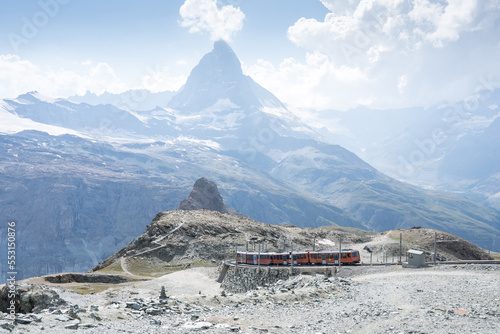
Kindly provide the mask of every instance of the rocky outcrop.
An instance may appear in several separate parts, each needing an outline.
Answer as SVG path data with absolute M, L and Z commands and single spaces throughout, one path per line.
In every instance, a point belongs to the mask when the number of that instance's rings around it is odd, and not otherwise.
M 41 285 L 23 284 L 16 286 L 15 301 L 16 313 L 36 313 L 46 308 L 67 304 L 55 291 L 47 287 Z M 0 312 L 8 312 L 7 310 L 10 304 L 10 290 L 6 284 L 0 291 Z
M 225 205 L 221 196 L 215 183 L 203 177 L 196 181 L 192 190 L 188 198 L 181 201 L 179 206 L 179 210 L 195 210 L 204 209 L 223 213 L 236 214 L 242 215 L 235 210 Z

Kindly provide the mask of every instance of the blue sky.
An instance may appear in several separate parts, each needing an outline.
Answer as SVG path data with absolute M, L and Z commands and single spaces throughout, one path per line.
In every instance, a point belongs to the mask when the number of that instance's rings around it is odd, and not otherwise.
M 476 90 L 500 86 L 500 0 L 396 0 L 167 0 L 130 1 L 110 0 L 40 0 L 10 1 L 2 0 L 0 15 L 0 98 L 11 98 L 32 89 L 53 97 L 64 97 L 90 90 L 98 94 L 104 91 L 119 92 L 134 88 L 147 88 L 154 91 L 178 89 L 202 56 L 211 50 L 214 38 L 227 38 L 243 64 L 243 70 L 289 105 L 299 108 L 344 109 L 365 105 L 377 108 L 400 107 L 451 102 L 470 96 Z

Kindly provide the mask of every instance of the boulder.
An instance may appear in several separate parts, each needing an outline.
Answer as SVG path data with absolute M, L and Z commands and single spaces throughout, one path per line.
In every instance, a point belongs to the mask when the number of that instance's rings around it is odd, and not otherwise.
M 16 302 L 16 313 L 36 313 L 42 310 L 50 307 L 62 305 L 67 303 L 54 291 L 46 286 L 27 284 L 16 285 L 16 294 L 15 298 Z M 0 312 L 6 312 L 10 302 L 8 284 L 0 290 Z

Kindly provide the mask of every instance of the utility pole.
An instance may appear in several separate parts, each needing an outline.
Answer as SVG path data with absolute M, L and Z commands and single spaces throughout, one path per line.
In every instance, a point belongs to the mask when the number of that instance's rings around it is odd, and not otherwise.
M 340 269 L 341 264 L 342 252 L 341 239 L 339 236 L 339 257 L 338 266 Z
M 313 242 L 313 251 L 315 251 L 316 237 L 314 237 Z
M 433 260 L 435 266 L 436 263 L 436 244 L 437 232 L 434 232 L 434 249 Z
M 399 264 L 402 264 L 402 233 L 400 233 L 400 238 L 399 253 Z
M 261 250 L 261 245 L 259 241 L 258 248 L 258 272 L 260 272 L 260 260 L 261 254 L 260 256 Z

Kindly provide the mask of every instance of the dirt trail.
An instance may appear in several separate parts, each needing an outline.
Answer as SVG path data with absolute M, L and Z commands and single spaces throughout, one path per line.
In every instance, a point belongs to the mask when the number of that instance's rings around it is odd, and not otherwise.
M 382 263 L 384 255 L 384 250 L 389 248 L 389 245 L 399 244 L 399 242 L 393 239 L 389 238 L 387 234 L 379 234 L 371 240 L 367 242 L 354 244 L 351 247 L 360 250 L 361 262 L 364 263 L 370 263 L 370 253 L 363 248 L 367 247 L 373 250 L 372 257 L 372 263 Z M 392 262 L 392 256 L 387 258 L 388 262 Z M 398 262 L 399 258 L 394 258 L 394 261 Z
M 125 257 L 121 257 L 120 260 L 121 269 L 124 271 L 125 275 L 131 277 L 131 278 L 144 279 L 151 279 L 151 277 L 145 276 L 136 275 L 132 273 L 128 270 L 127 258 Z

